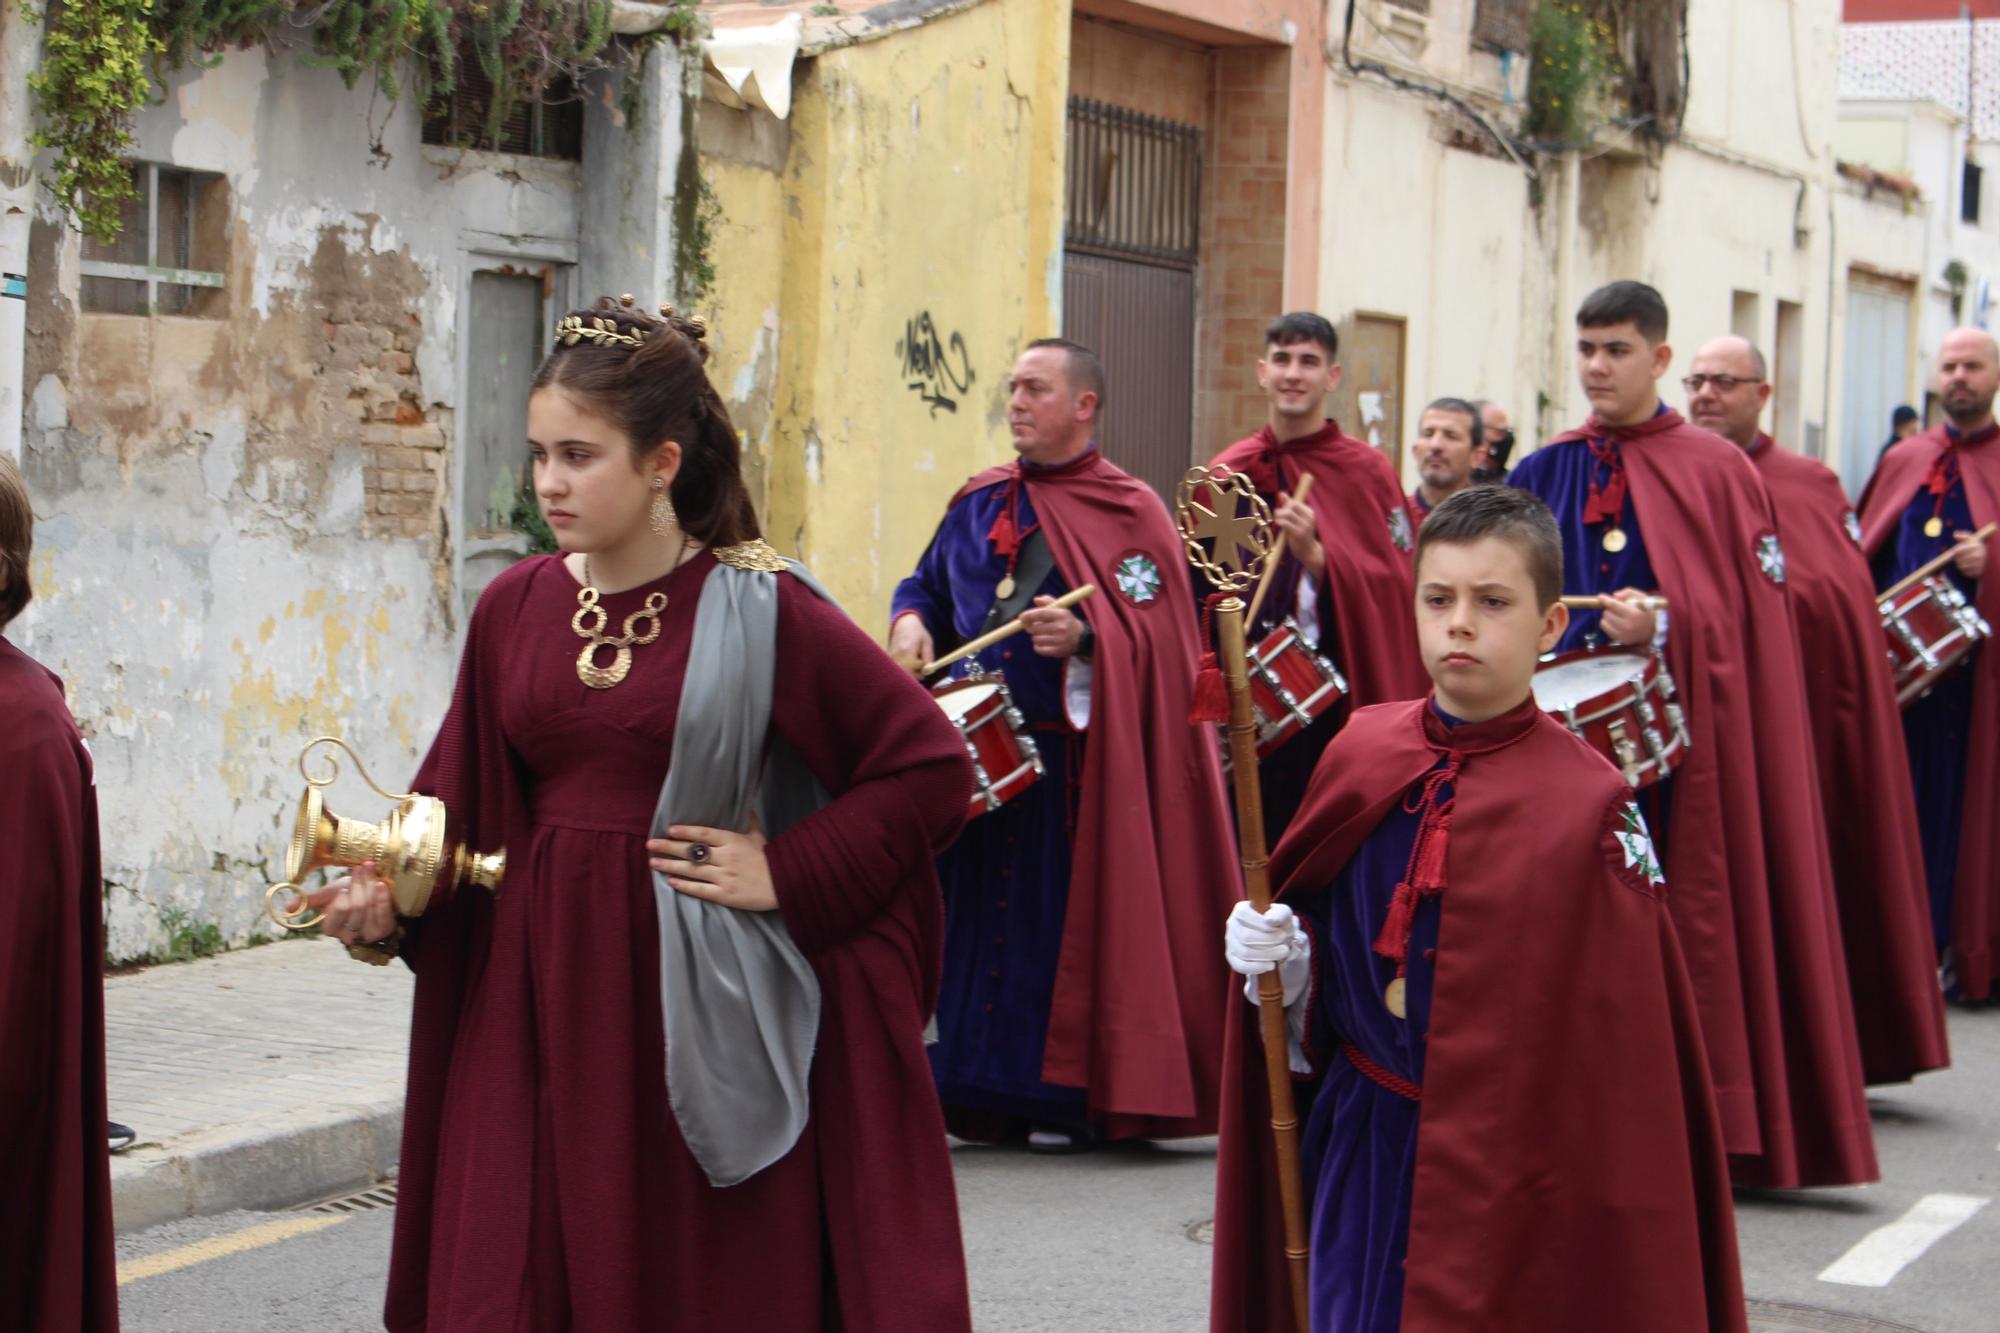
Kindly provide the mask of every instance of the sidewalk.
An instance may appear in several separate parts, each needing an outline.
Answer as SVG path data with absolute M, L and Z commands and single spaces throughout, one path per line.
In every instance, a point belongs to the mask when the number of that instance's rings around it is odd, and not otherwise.
M 276 1208 L 363 1187 L 392 1172 L 398 1157 L 413 975 L 400 962 L 379 968 L 357 963 L 332 941 L 290 940 L 191 963 L 158 966 L 105 981 L 109 1116 L 137 1131 L 136 1145 L 111 1160 L 115 1219 L 119 1232 L 237 1208 Z

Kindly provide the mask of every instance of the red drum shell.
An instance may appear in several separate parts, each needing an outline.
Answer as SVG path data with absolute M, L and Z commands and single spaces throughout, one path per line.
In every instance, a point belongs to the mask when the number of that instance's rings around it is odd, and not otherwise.
M 1306 644 L 1296 623 L 1288 618 L 1255 646 L 1248 659 L 1248 680 L 1257 726 L 1257 753 L 1260 759 L 1268 757 L 1345 698 L 1348 687 L 1342 675 L 1327 658 Z M 1226 728 L 1224 729 L 1224 755 L 1228 758 Z
M 1991 636 L 1990 626 L 1943 572 L 1920 581 L 1879 603 L 1899 706 L 1907 707 L 1929 692 L 1940 679 L 1963 664 L 1980 641 Z
M 1019 796 L 1041 778 L 1043 769 L 1039 753 L 1001 677 L 984 677 L 955 681 L 935 687 L 932 695 L 963 737 L 975 770 L 975 790 L 968 804 L 968 819 L 982 815 Z
M 1540 666 L 1533 681 L 1538 704 L 1613 763 L 1636 790 L 1661 782 L 1680 763 L 1690 742 L 1682 709 L 1674 700 L 1675 684 L 1658 652 L 1629 649 L 1581 649 L 1557 655 Z

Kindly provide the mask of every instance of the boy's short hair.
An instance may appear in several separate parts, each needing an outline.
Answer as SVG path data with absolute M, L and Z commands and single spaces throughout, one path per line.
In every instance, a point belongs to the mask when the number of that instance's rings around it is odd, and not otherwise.
M 1419 565 L 1427 549 L 1438 544 L 1468 544 L 1490 536 L 1514 543 L 1525 558 L 1540 609 L 1546 609 L 1560 597 L 1563 584 L 1563 557 L 1560 533 L 1548 506 L 1533 493 L 1507 485 L 1482 485 L 1452 494 L 1427 516 L 1418 531 L 1414 558 Z
M 1588 295 L 1577 310 L 1576 323 L 1579 328 L 1604 328 L 1630 321 L 1648 342 L 1657 345 L 1666 341 L 1669 326 L 1668 308 L 1661 294 L 1654 288 L 1644 283 L 1630 280 L 1620 280 L 1602 286 Z
M 4 628 L 25 609 L 33 596 L 29 573 L 34 518 L 24 481 L 17 466 L 7 454 L 0 454 L 0 630 Z
M 1268 326 L 1265 335 L 1266 348 L 1273 346 L 1284 347 L 1305 342 L 1317 343 L 1324 349 L 1329 363 L 1338 356 L 1338 336 L 1333 324 L 1316 312 L 1296 311 L 1281 315 Z

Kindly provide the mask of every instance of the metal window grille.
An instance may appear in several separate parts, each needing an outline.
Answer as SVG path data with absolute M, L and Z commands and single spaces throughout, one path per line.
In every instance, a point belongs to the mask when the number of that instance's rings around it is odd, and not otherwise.
M 82 307 L 88 312 L 122 314 L 221 314 L 215 302 L 202 300 L 206 292 L 225 286 L 218 256 L 199 255 L 204 197 L 224 188 L 220 175 L 189 171 L 153 163 L 134 163 L 131 167 L 137 194 L 122 205 L 120 232 L 110 242 L 85 237 L 80 262 Z
M 1472 36 L 1475 45 L 1506 51 L 1525 52 L 1529 49 L 1533 0 L 1478 0 Z
M 1068 102 L 1068 157 L 1066 245 L 1073 249 L 1175 267 L 1193 268 L 1198 255 L 1202 141 L 1200 128 L 1073 96 Z
M 469 49 L 460 52 L 456 84 L 447 101 L 424 121 L 421 138 L 424 143 L 578 162 L 582 155 L 583 107 L 573 83 L 564 76 L 552 80 L 541 97 L 516 97 L 491 135 L 486 134 L 487 116 L 498 92 L 474 53 Z

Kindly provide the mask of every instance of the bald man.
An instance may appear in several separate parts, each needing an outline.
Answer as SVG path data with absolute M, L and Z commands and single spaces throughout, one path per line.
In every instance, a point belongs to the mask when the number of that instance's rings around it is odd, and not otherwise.
M 1949 1063 L 1943 1007 L 1930 938 L 1922 848 L 1892 675 L 1887 661 L 1869 566 L 1859 547 L 1855 517 L 1835 474 L 1824 465 L 1777 446 L 1758 421 L 1772 391 L 1762 353 L 1742 337 L 1725 336 L 1700 346 L 1684 379 L 1690 421 L 1733 442 L 1749 457 L 1766 482 L 1787 560 L 1787 590 L 1804 662 L 1812 736 L 1834 877 L 1836 903 L 1865 1078 L 1872 1084 L 1898 1082 Z
M 1515 441 L 1515 436 L 1508 413 L 1497 403 L 1487 400 L 1474 400 L 1479 414 L 1484 457 L 1474 471 L 1474 480 L 1478 482 L 1498 482 L 1505 478 Z
M 1924 847 L 1934 940 L 1944 955 L 1947 992 L 1969 1001 L 1993 996 L 2000 963 L 2000 762 L 2000 656 L 1988 645 L 1904 711 L 1903 722 Z M 1986 331 L 1962 327 L 1945 336 L 1938 353 L 1937 386 L 1946 421 L 1899 443 L 1885 455 L 1861 500 L 1862 539 L 1878 585 L 1884 588 L 1940 555 L 1949 553 L 1948 575 L 1991 623 L 2000 623 L 2000 585 L 1985 579 L 1988 544 L 1973 539 L 1973 531 L 2000 518 L 2000 431 L 1992 410 L 2000 384 L 2000 349 Z

